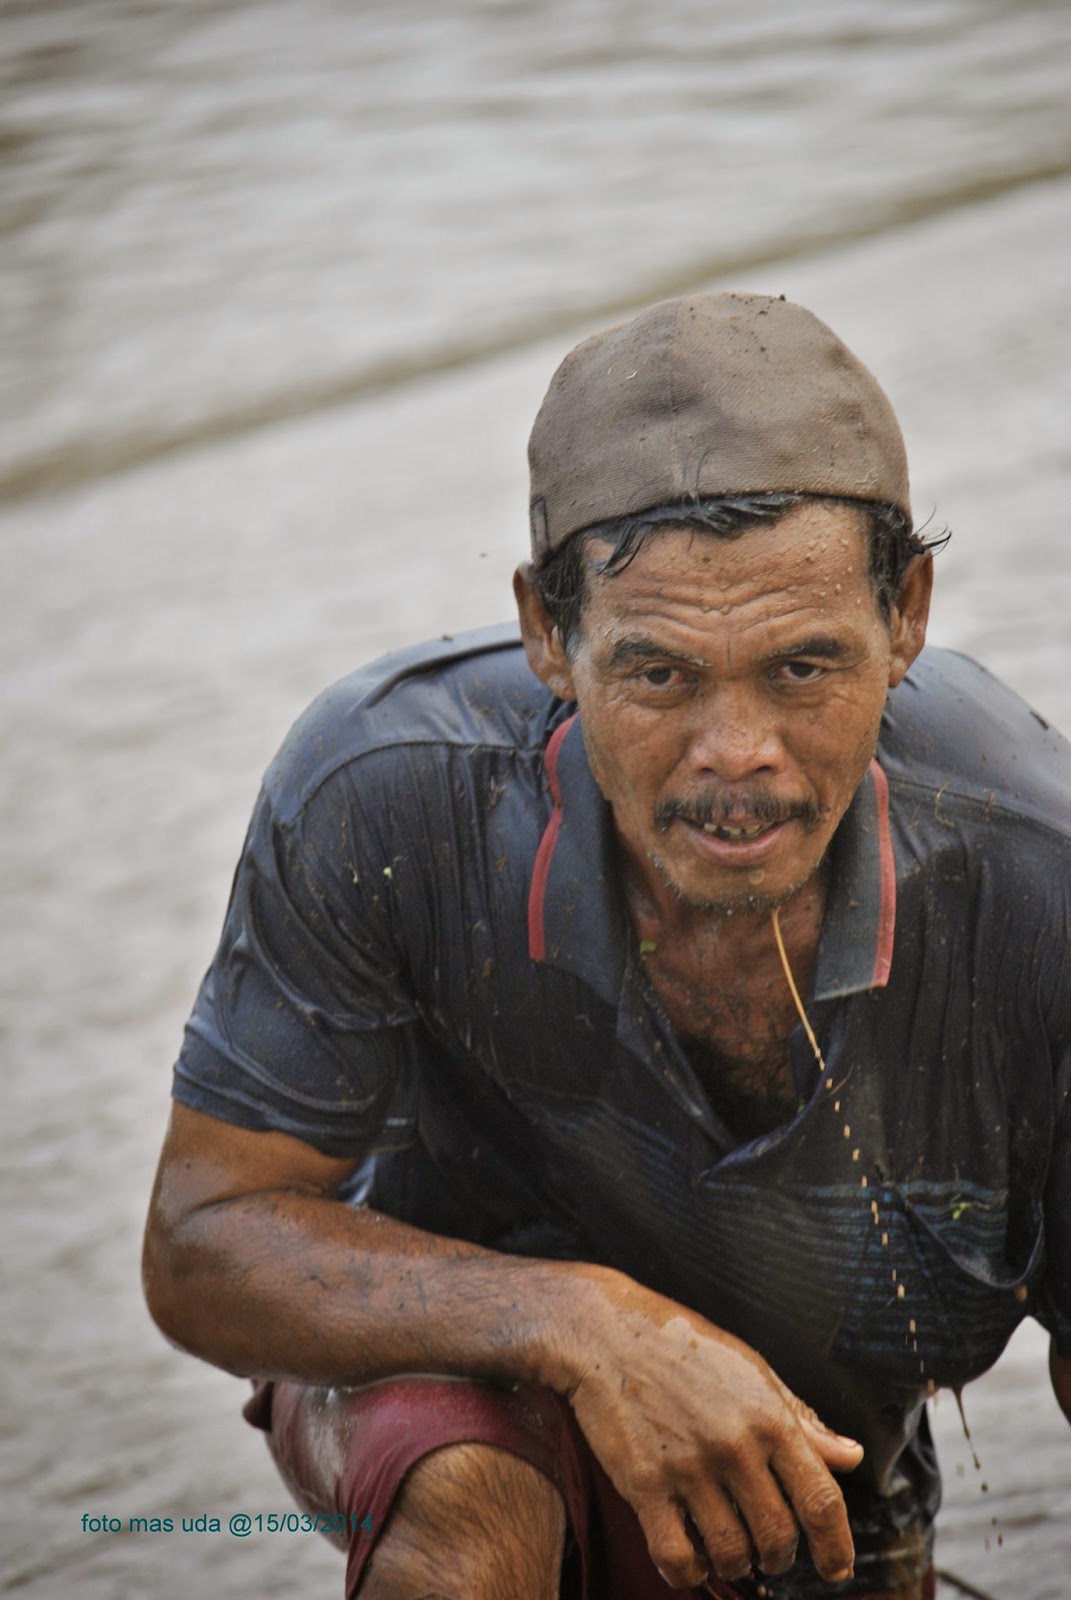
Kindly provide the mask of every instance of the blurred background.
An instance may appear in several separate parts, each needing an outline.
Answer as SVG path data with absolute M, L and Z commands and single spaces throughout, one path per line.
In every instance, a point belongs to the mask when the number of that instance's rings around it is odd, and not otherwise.
M 0 6 L 0 723 L 4 1118 L 0 1130 L 4 1228 L 2 1545 L 4 1590 L 31 1600 L 341 1595 L 341 1561 L 311 1534 L 83 1534 L 80 1517 L 287 1511 L 261 1442 L 237 1417 L 245 1386 L 171 1351 L 149 1324 L 138 1290 L 139 1230 L 167 1109 L 169 1070 L 198 978 L 210 956 L 259 775 L 300 707 L 326 682 L 393 646 L 508 616 L 510 571 L 526 547 L 525 435 L 552 368 L 576 339 L 650 299 L 708 284 L 788 294 L 817 310 L 877 372 L 902 418 L 912 461 L 916 513 L 955 530 L 940 563 L 934 638 L 977 655 L 1066 731 L 1071 730 L 1071 615 L 1068 253 L 1071 185 L 1071 8 L 1041 0 L 765 0 L 302 0 L 23 0 Z M 1045 1600 L 1067 1595 L 1071 1438 L 1044 1380 L 1044 1340 L 1029 1326 L 965 1401 L 982 1467 L 975 1469 L 950 1395 L 935 1404 L 948 1490 L 938 1559 L 979 1592 Z

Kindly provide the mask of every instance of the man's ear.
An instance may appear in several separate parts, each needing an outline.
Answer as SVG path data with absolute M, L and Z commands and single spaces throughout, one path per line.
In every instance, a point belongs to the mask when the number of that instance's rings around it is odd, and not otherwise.
M 523 562 L 514 573 L 513 586 L 520 622 L 521 633 L 529 666 L 533 672 L 556 697 L 564 701 L 573 701 L 576 697 L 571 668 L 557 627 L 553 622 L 532 582 L 532 564 Z
M 931 553 L 917 555 L 908 565 L 898 594 L 892 605 L 890 619 L 891 648 L 889 686 L 894 688 L 903 678 L 922 648 L 925 641 L 933 583 L 933 559 Z

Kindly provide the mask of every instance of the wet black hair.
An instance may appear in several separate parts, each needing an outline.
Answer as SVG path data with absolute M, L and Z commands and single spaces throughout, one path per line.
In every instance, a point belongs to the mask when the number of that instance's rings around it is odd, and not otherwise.
M 869 579 L 883 617 L 887 622 L 909 565 L 917 555 L 943 548 L 951 535 L 946 528 L 927 536 L 913 530 L 911 519 L 897 506 L 878 502 L 795 493 L 766 493 L 707 498 L 653 508 L 586 527 L 540 559 L 532 572 L 532 585 L 557 628 L 568 656 L 575 648 L 587 593 L 586 576 L 590 566 L 599 574 L 612 576 L 627 568 L 653 531 L 665 529 L 693 530 L 724 539 L 736 539 L 757 525 L 778 520 L 799 504 L 848 505 L 863 514 L 869 549 Z M 591 565 L 586 558 L 587 547 L 594 541 L 608 541 L 613 548 L 605 559 Z

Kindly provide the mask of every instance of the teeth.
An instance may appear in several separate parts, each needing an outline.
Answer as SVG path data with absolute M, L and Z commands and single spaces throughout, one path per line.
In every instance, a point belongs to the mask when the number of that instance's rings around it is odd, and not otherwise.
M 714 834 L 725 839 L 733 841 L 756 838 L 768 828 L 769 824 L 759 824 L 749 829 L 745 828 L 734 828 L 727 825 L 703 824 L 704 831 L 709 834 Z

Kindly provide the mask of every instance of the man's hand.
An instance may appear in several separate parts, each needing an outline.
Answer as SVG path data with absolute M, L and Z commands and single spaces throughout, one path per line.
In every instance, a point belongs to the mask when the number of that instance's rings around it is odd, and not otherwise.
M 586 1366 L 570 1396 L 577 1419 L 598 1459 L 641 1522 L 652 1559 L 672 1587 L 696 1586 L 706 1570 L 686 1530 L 685 1516 L 692 1521 L 716 1573 L 729 1582 L 756 1566 L 772 1575 L 792 1566 L 801 1527 L 820 1575 L 833 1582 L 851 1575 L 854 1553 L 843 1497 L 829 1469 L 850 1470 L 862 1460 L 862 1446 L 831 1433 L 750 1347 L 682 1307 L 615 1275 L 605 1292 L 606 1314 L 586 1330 Z
M 166 1139 L 146 1233 L 145 1280 L 150 1309 L 165 1333 L 181 1346 L 233 1372 L 292 1378 L 307 1383 L 360 1384 L 401 1372 L 434 1372 L 546 1383 L 569 1398 L 598 1460 L 640 1517 L 653 1559 L 673 1585 L 695 1585 L 705 1570 L 688 1537 L 684 1518 L 690 1516 L 717 1572 L 730 1581 L 756 1563 L 769 1573 L 791 1565 L 800 1526 L 819 1572 L 831 1581 L 850 1572 L 854 1554 L 842 1498 L 829 1470 L 857 1466 L 862 1448 L 827 1431 L 752 1349 L 679 1305 L 602 1266 L 512 1257 L 432 1234 L 330 1198 L 354 1163 L 330 1158 L 285 1135 L 248 1132 L 176 1104 Z

